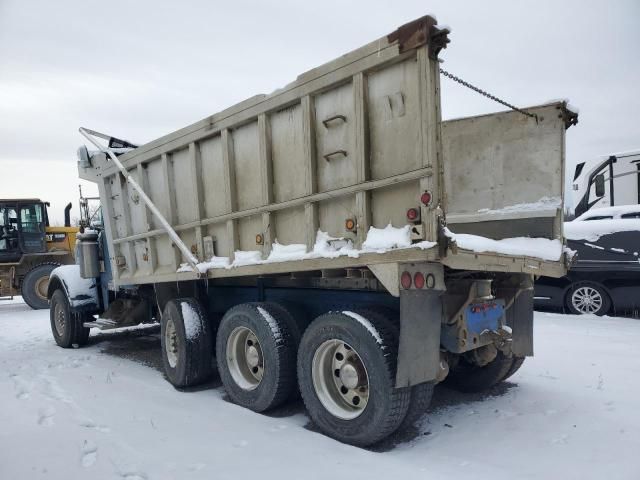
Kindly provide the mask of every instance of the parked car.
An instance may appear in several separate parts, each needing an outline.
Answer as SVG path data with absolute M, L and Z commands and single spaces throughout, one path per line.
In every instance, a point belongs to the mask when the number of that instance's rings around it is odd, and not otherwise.
M 568 247 L 576 252 L 577 259 L 566 275 L 560 278 L 539 277 L 535 284 L 535 306 L 562 309 L 575 314 L 590 314 L 603 315 L 611 313 L 619 314 L 633 312 L 637 317 L 640 307 L 640 205 L 628 205 L 616 207 L 597 208 L 586 212 L 572 222 L 566 222 L 564 229 Z

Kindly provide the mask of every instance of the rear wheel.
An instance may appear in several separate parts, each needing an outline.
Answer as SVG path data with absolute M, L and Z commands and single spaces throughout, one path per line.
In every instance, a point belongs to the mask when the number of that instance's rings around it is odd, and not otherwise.
M 49 308 L 49 303 L 47 297 L 47 291 L 49 282 L 49 278 L 52 271 L 60 265 L 47 263 L 39 265 L 30 270 L 25 276 L 21 285 L 21 294 L 25 302 L 33 309 L 44 309 Z
M 409 402 L 409 388 L 395 389 L 395 380 L 397 349 L 397 339 L 387 322 L 382 321 L 376 314 L 365 316 L 351 312 L 331 312 L 316 318 L 304 333 L 298 353 L 298 380 L 303 399 L 309 414 L 316 425 L 326 434 L 343 442 L 360 446 L 370 445 L 382 439 L 397 429 L 406 415 Z
M 173 299 L 167 302 L 161 320 L 161 335 L 162 355 L 165 373 L 170 383 L 176 387 L 186 387 L 198 385 L 208 379 L 212 373 L 213 344 L 210 325 L 199 302 L 192 298 L 183 298 L 181 299 Z
M 435 384 L 433 381 L 411 386 L 409 407 L 406 415 L 398 430 L 402 430 L 414 426 L 426 413 L 431 403 L 433 395 Z
M 65 292 L 61 289 L 57 289 L 53 294 L 51 298 L 50 311 L 50 322 L 53 336 L 56 342 L 60 347 L 65 348 L 78 347 L 86 345 L 89 337 L 90 329 L 83 326 L 83 322 L 91 320 L 90 316 L 85 314 L 72 312 Z
M 502 381 L 505 381 L 517 372 L 523 364 L 525 360 L 525 357 L 518 357 L 514 356 L 512 359 L 512 363 L 507 373 L 503 378 Z
M 574 314 L 585 314 L 604 315 L 609 312 L 611 305 L 611 301 L 607 293 L 602 286 L 592 282 L 579 282 L 571 286 L 566 297 L 566 304 L 568 309 Z
M 498 351 L 494 359 L 482 367 L 460 355 L 458 363 L 455 367 L 451 368 L 443 384 L 454 389 L 464 392 L 479 392 L 491 388 L 504 380 L 510 376 L 510 371 L 514 363 L 514 357 L 505 356 L 502 352 Z M 515 373 L 516 368 L 512 373 Z
M 400 431 L 413 426 L 425 415 L 431 403 L 435 386 L 435 382 L 427 382 L 416 385 L 410 386 L 409 403 L 406 415 L 398 429 Z M 367 310 L 362 312 L 365 317 L 372 316 L 376 316 L 380 322 L 385 322 L 394 335 L 396 340 L 399 341 L 399 326 L 397 321 L 393 321 L 389 318 L 394 318 L 394 312 L 383 307 L 379 307 L 374 310 Z
M 216 357 L 219 374 L 228 394 L 235 403 L 255 411 L 260 412 L 276 407 L 292 396 L 295 389 L 295 369 L 296 339 L 291 327 L 294 321 L 285 309 L 273 303 L 245 303 L 232 308 L 224 316 L 219 326 L 216 342 Z

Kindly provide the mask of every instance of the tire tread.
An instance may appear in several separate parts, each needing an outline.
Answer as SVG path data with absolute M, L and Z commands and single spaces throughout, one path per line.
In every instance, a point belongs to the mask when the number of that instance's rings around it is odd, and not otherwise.
M 330 415 L 315 397 L 315 392 L 311 380 L 307 379 L 306 366 L 302 364 L 301 354 L 298 358 L 298 376 L 304 402 L 308 412 L 323 431 L 330 436 L 346 443 L 358 446 L 366 446 L 376 443 L 394 432 L 402 422 L 406 415 L 410 400 L 409 388 L 394 388 L 398 347 L 397 338 L 392 325 L 383 315 L 366 310 L 347 310 L 362 316 L 367 319 L 382 341 L 378 340 L 372 331 L 342 311 L 332 311 L 322 315 L 313 321 L 305 334 L 301 343 L 301 352 L 307 342 L 313 343 L 313 337 L 316 329 L 321 329 L 324 324 L 338 323 L 338 314 L 368 336 L 368 341 L 381 350 L 384 370 L 381 374 L 387 378 L 388 385 L 392 386 L 389 391 L 389 406 L 387 414 L 383 422 L 375 426 L 369 425 L 369 432 L 354 432 L 354 427 L 346 425 L 341 428 L 337 426 L 330 430 L 326 423 L 318 420 Z M 321 406 L 316 409 L 316 402 Z
M 49 272 L 49 273 L 54 269 L 62 265 L 55 262 L 44 262 L 36 265 L 31 268 L 25 275 L 21 283 L 20 288 L 20 293 L 23 299 L 27 305 L 33 309 L 43 309 L 48 308 L 48 305 L 42 305 L 38 303 L 39 301 L 36 293 L 24 288 L 26 284 L 30 283 L 31 277 L 35 271 L 43 267 L 53 267 Z

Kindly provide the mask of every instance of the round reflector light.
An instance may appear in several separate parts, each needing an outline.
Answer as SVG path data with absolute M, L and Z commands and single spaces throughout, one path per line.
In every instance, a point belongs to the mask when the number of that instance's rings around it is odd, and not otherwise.
M 350 218 L 345 220 L 345 226 L 346 230 L 351 231 L 355 230 L 356 225 L 354 220 Z
M 412 277 L 410 273 L 406 271 L 402 273 L 400 281 L 401 282 L 401 286 L 405 289 L 409 289 L 411 287 L 412 281 Z
M 430 192 L 429 191 L 425 191 L 421 196 L 421 202 L 426 206 L 427 206 L 431 203 L 432 199 L 432 196 Z
M 434 288 L 435 284 L 435 278 L 433 274 L 428 274 L 426 277 L 426 284 L 427 288 Z
M 414 208 L 409 208 L 411 209 L 408 209 L 406 214 L 407 218 L 409 221 L 413 221 L 417 220 L 419 216 L 419 212 L 418 209 Z

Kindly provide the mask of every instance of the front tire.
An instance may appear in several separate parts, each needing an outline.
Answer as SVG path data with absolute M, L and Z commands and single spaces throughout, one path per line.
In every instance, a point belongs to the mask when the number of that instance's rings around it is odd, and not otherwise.
M 44 309 L 49 308 L 49 303 L 47 297 L 47 291 L 51 272 L 60 265 L 58 264 L 41 264 L 31 269 L 25 276 L 21 285 L 21 294 L 25 302 L 33 309 Z
M 194 386 L 203 383 L 212 375 L 212 355 L 213 351 L 211 329 L 207 318 L 199 302 L 192 298 L 183 298 L 181 299 L 173 299 L 167 302 L 161 320 L 161 336 L 162 356 L 165 374 L 170 383 L 178 388 Z
M 598 284 L 591 282 L 579 282 L 572 285 L 567 293 L 566 300 L 566 305 L 570 312 L 574 314 L 592 314 L 600 316 L 607 314 L 611 307 L 611 301 L 608 294 L 603 287 Z
M 302 396 L 309 415 L 322 432 L 340 441 L 357 446 L 366 446 L 378 442 L 396 430 L 406 416 L 410 398 L 410 390 L 406 388 L 395 389 L 395 379 L 398 343 L 390 326 L 375 315 L 364 316 L 353 312 L 330 312 L 315 319 L 303 335 L 298 354 L 298 380 Z
M 53 336 L 57 344 L 63 348 L 80 347 L 87 344 L 90 332 L 90 329 L 83 326 L 84 322 L 90 320 L 86 314 L 72 312 L 65 292 L 61 289 L 57 289 L 52 295 L 50 305 L 50 322 Z

